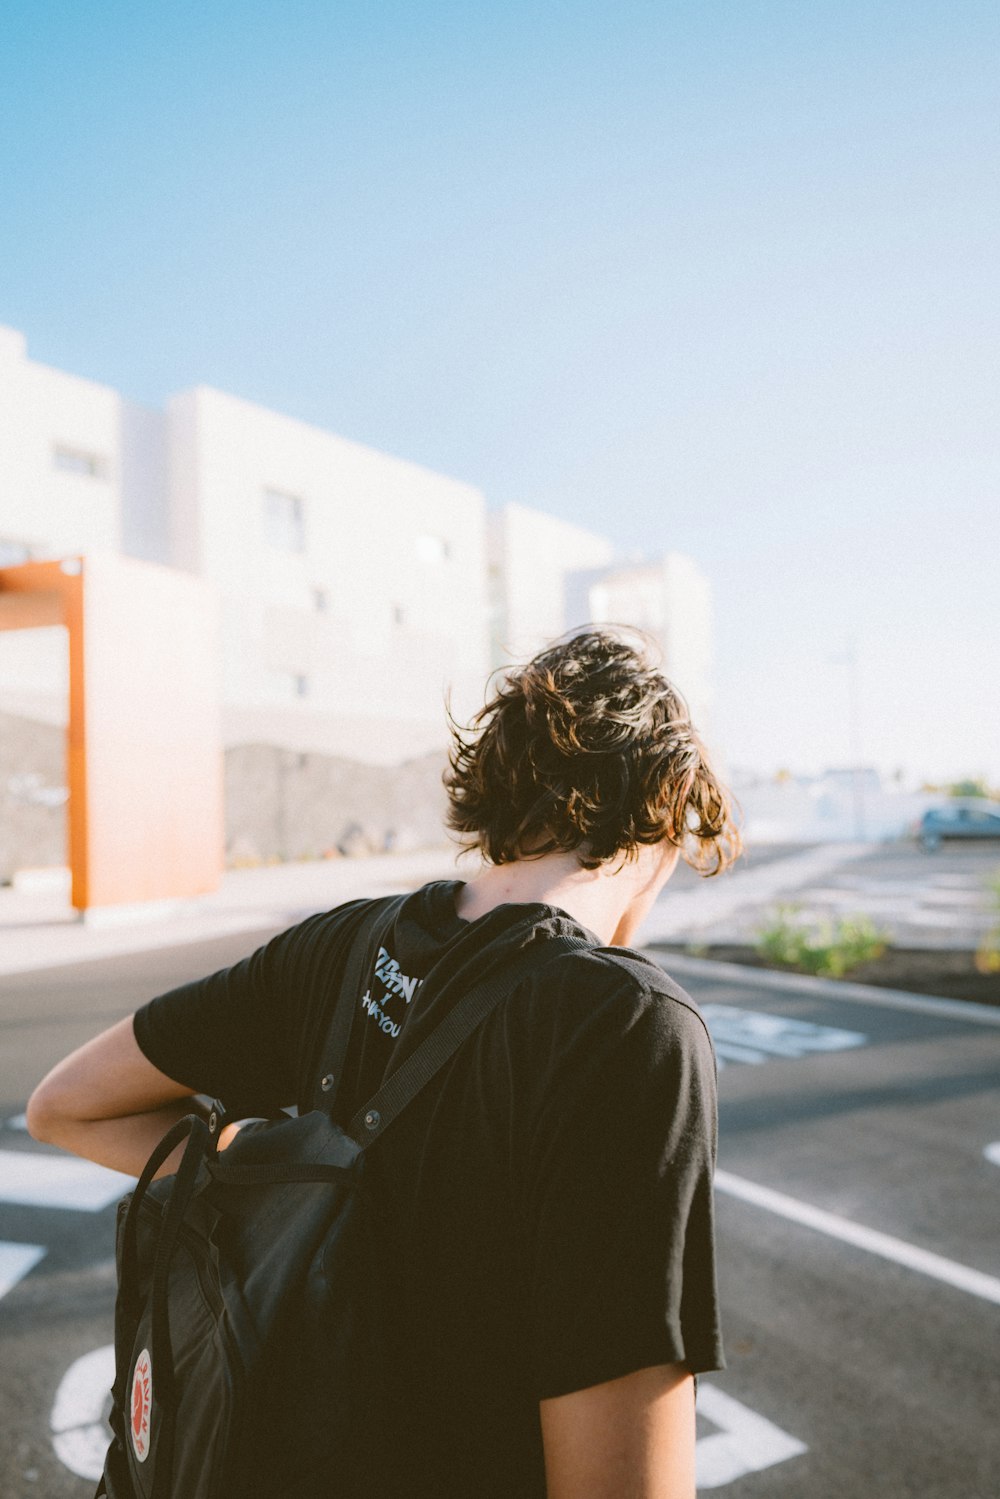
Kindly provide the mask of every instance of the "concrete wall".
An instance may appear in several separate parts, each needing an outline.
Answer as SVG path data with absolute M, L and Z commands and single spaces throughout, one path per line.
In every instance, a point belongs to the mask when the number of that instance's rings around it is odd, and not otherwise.
M 233 747 L 226 753 L 227 860 L 231 865 L 274 858 L 299 859 L 337 855 L 360 855 L 392 848 L 402 850 L 444 844 L 443 754 L 432 754 L 396 767 L 366 765 L 339 758 L 253 744 Z
M 230 866 L 279 859 L 320 857 L 339 853 L 351 856 L 391 847 L 401 849 L 443 845 L 445 796 L 440 780 L 445 758 L 438 752 L 393 768 L 359 764 L 343 758 L 296 752 L 267 744 L 243 744 L 227 749 L 225 760 L 226 859 Z M 66 735 L 59 727 L 0 712 L 0 882 L 9 881 L 18 869 L 64 867 L 66 860 Z

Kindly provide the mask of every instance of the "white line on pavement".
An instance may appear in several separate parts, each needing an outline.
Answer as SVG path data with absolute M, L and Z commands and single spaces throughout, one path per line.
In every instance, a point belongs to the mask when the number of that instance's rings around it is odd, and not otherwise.
M 0 1241 L 0 1300 L 46 1255 L 46 1249 L 42 1246 Z
M 722 1170 L 716 1172 L 715 1183 L 717 1190 L 762 1208 L 788 1220 L 813 1229 L 919 1272 L 1000 1306 L 1000 1279 L 970 1268 L 886 1234 L 863 1226 Z
M 806 1445 L 713 1385 L 700 1382 L 697 1400 L 698 1411 L 722 1430 L 699 1438 L 696 1445 L 697 1485 L 699 1491 L 723 1487 L 750 1472 L 758 1472 L 806 1452 Z
M 135 1178 L 95 1164 L 64 1155 L 49 1155 L 36 1152 L 0 1150 L 0 1202 L 51 1208 L 65 1208 L 97 1212 L 119 1198 L 134 1185 Z
M 789 991 L 801 996 L 816 996 L 849 1003 L 887 1007 L 1000 1028 L 1000 1006 L 987 1005 L 856 983 L 846 980 L 822 978 L 784 971 L 748 967 L 715 960 L 696 958 L 672 952 L 656 953 L 654 940 L 648 944 L 652 949 L 649 954 L 671 975 L 718 980 L 741 987 L 751 987 L 774 991 Z
M 985 1147 L 984 1152 L 984 1156 L 993 1164 L 1000 1165 L 1000 1140 Z

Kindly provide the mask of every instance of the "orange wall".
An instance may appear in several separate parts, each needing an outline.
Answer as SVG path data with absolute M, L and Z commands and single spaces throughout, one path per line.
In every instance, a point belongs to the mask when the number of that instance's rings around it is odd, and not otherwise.
M 222 875 L 224 850 L 223 769 L 218 676 L 218 623 L 213 593 L 202 581 L 181 572 L 111 554 L 93 554 L 82 559 L 78 574 L 59 564 L 30 564 L 0 571 L 0 627 L 27 623 L 33 611 L 19 599 L 20 622 L 10 594 L 58 591 L 70 644 L 70 721 L 68 741 L 69 831 L 73 905 L 79 909 L 195 895 L 216 888 Z

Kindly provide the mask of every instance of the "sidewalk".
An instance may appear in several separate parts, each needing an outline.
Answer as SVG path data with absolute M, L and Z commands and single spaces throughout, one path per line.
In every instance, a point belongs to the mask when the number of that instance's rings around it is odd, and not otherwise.
M 833 843 L 808 846 L 767 862 L 755 863 L 752 854 L 719 877 L 684 882 L 680 889 L 676 874 L 643 924 L 642 935 L 644 943 L 679 941 L 728 941 L 750 914 L 761 917 L 771 903 L 817 885 L 837 870 L 873 853 L 871 843 Z
M 0 974 L 11 974 L 123 954 L 192 943 L 235 932 L 277 929 L 350 899 L 413 889 L 431 879 L 467 878 L 475 863 L 470 858 L 458 869 L 455 850 L 445 848 L 415 853 L 280 865 L 227 872 L 217 892 L 170 907 L 90 914 L 85 922 L 76 916 L 63 893 L 0 889 Z M 738 912 L 756 909 L 777 895 L 798 890 L 871 851 L 869 845 L 836 844 L 806 848 L 758 863 L 748 858 L 718 880 L 704 881 L 682 866 L 643 925 L 642 938 L 647 943 L 687 939 L 732 922 Z
M 241 931 L 258 931 L 290 925 L 315 911 L 328 909 L 352 898 L 384 895 L 417 887 L 432 879 L 460 878 L 454 850 L 442 849 L 412 853 L 280 865 L 227 872 L 218 890 L 196 899 L 167 906 L 90 914 L 85 922 L 69 905 L 68 896 L 58 892 L 29 892 L 0 887 L 0 974 L 11 974 L 129 953 L 187 944 Z

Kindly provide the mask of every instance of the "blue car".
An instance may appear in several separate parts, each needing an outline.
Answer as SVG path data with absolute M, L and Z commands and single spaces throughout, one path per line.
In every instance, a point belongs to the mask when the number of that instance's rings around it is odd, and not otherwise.
M 989 839 L 1000 840 L 1000 803 L 977 800 L 956 800 L 955 802 L 928 809 L 919 820 L 914 830 L 919 844 L 927 851 L 937 849 L 945 839 L 976 840 Z

